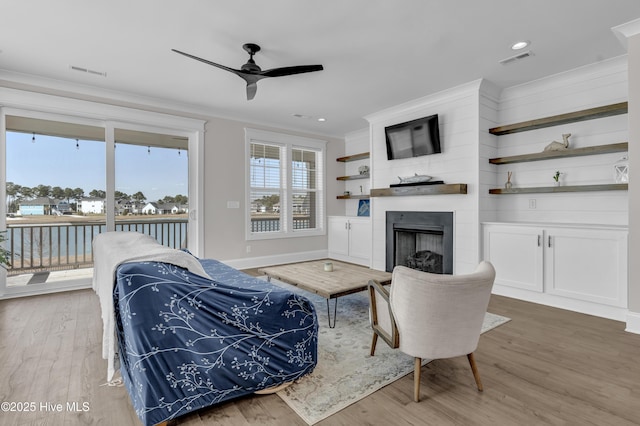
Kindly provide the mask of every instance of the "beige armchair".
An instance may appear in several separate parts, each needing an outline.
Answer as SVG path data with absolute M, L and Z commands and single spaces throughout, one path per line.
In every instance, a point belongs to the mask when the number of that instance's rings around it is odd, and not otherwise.
M 422 359 L 440 359 L 467 355 L 479 392 L 483 389 L 473 354 L 477 347 L 495 276 L 495 270 L 489 262 L 481 262 L 473 273 L 464 275 L 444 275 L 428 273 L 401 266 L 394 267 L 390 291 L 375 281 L 370 281 L 368 288 L 370 299 L 370 321 L 374 332 L 370 354 L 374 356 L 377 340 L 380 336 L 387 344 L 415 358 L 414 389 L 414 401 L 419 402 L 420 375 Z

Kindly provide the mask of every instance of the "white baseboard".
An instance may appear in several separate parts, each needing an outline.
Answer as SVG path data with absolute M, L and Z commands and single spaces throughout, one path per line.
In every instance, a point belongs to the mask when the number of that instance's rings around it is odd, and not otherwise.
M 640 313 L 634 312 L 629 311 L 627 314 L 626 326 L 625 331 L 632 333 L 639 334 L 640 334 Z
M 257 257 L 225 260 L 219 260 L 222 262 L 236 269 L 242 269 L 259 268 L 259 267 L 315 260 L 327 258 L 328 254 L 327 250 L 317 250 L 315 251 L 301 252 Z
M 31 296 L 35 296 L 53 293 L 85 289 L 92 289 L 92 284 L 91 277 L 87 279 L 83 279 L 69 280 L 62 284 L 54 286 L 50 284 L 35 284 L 17 287 L 8 287 L 0 297 L 0 299 L 8 299 Z
M 606 305 L 574 299 L 559 296 L 546 293 L 542 293 L 496 284 L 494 284 L 492 293 L 494 294 L 540 304 L 595 316 L 623 322 L 628 319 L 629 312 L 626 308 Z

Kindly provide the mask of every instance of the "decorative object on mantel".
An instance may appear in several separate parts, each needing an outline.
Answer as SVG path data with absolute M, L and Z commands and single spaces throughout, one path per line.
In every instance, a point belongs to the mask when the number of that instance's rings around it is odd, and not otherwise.
M 620 158 L 614 165 L 614 179 L 615 183 L 628 183 L 629 179 L 628 172 L 629 174 L 628 163 L 628 154 Z
M 508 171 L 507 174 L 508 176 L 506 184 L 505 182 L 505 187 L 506 189 L 510 189 L 512 187 L 512 183 L 511 180 L 513 172 L 512 171 Z
M 400 184 L 412 184 L 426 182 L 430 181 L 432 178 L 431 176 L 423 175 L 419 175 L 416 173 L 412 176 L 406 177 L 402 177 L 398 176 L 398 178 L 400 182 Z
M 562 135 L 563 141 L 563 142 L 554 141 L 547 145 L 544 149 L 544 151 L 560 151 L 567 150 L 569 146 L 569 140 L 568 140 L 571 135 L 571 133 L 566 133 Z
M 440 180 L 428 180 L 430 181 L 418 182 L 410 183 L 406 183 L 390 184 L 390 188 L 405 187 L 420 186 L 433 185 L 437 185 L 444 184 L 444 181 Z
M 350 196 L 351 194 L 351 192 L 349 191 L 344 191 L 343 194 L 345 196 Z
M 554 185 L 557 186 L 561 186 L 560 177 L 565 174 L 558 171 L 556 171 L 553 177 L 554 181 Z
M 365 165 L 363 165 L 358 168 L 359 175 L 365 175 L 369 173 L 369 166 Z

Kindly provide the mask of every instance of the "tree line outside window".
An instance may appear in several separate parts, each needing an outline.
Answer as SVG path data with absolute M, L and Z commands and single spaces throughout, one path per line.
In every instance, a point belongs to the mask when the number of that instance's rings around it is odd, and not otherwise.
M 77 206 L 82 199 L 86 198 L 84 189 L 80 188 L 62 188 L 58 186 L 52 186 L 41 184 L 34 187 L 23 186 L 12 182 L 6 182 L 7 213 L 17 213 L 21 202 L 32 200 L 39 198 L 52 198 L 58 200 L 64 200 L 78 212 Z M 130 195 L 120 191 L 115 191 L 115 199 L 120 202 L 131 202 L 142 203 L 148 201 L 144 194 L 139 191 Z M 156 201 L 162 204 L 177 204 L 184 205 L 188 204 L 188 197 L 184 195 L 179 194 L 174 196 L 168 195 Z M 100 199 L 106 199 L 106 191 L 102 190 L 94 189 L 89 192 L 88 197 Z M 72 199 L 75 203 L 71 203 Z

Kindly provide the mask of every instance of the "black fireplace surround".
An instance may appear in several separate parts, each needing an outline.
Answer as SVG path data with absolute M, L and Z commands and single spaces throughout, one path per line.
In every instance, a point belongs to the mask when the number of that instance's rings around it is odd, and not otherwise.
M 391 272 L 397 264 L 429 272 L 449 274 L 453 274 L 453 212 L 390 211 L 386 211 L 386 271 Z M 404 243 L 398 243 L 400 238 L 405 239 Z M 426 243 L 419 243 L 410 241 L 426 241 Z M 420 248 L 421 244 L 426 246 Z

